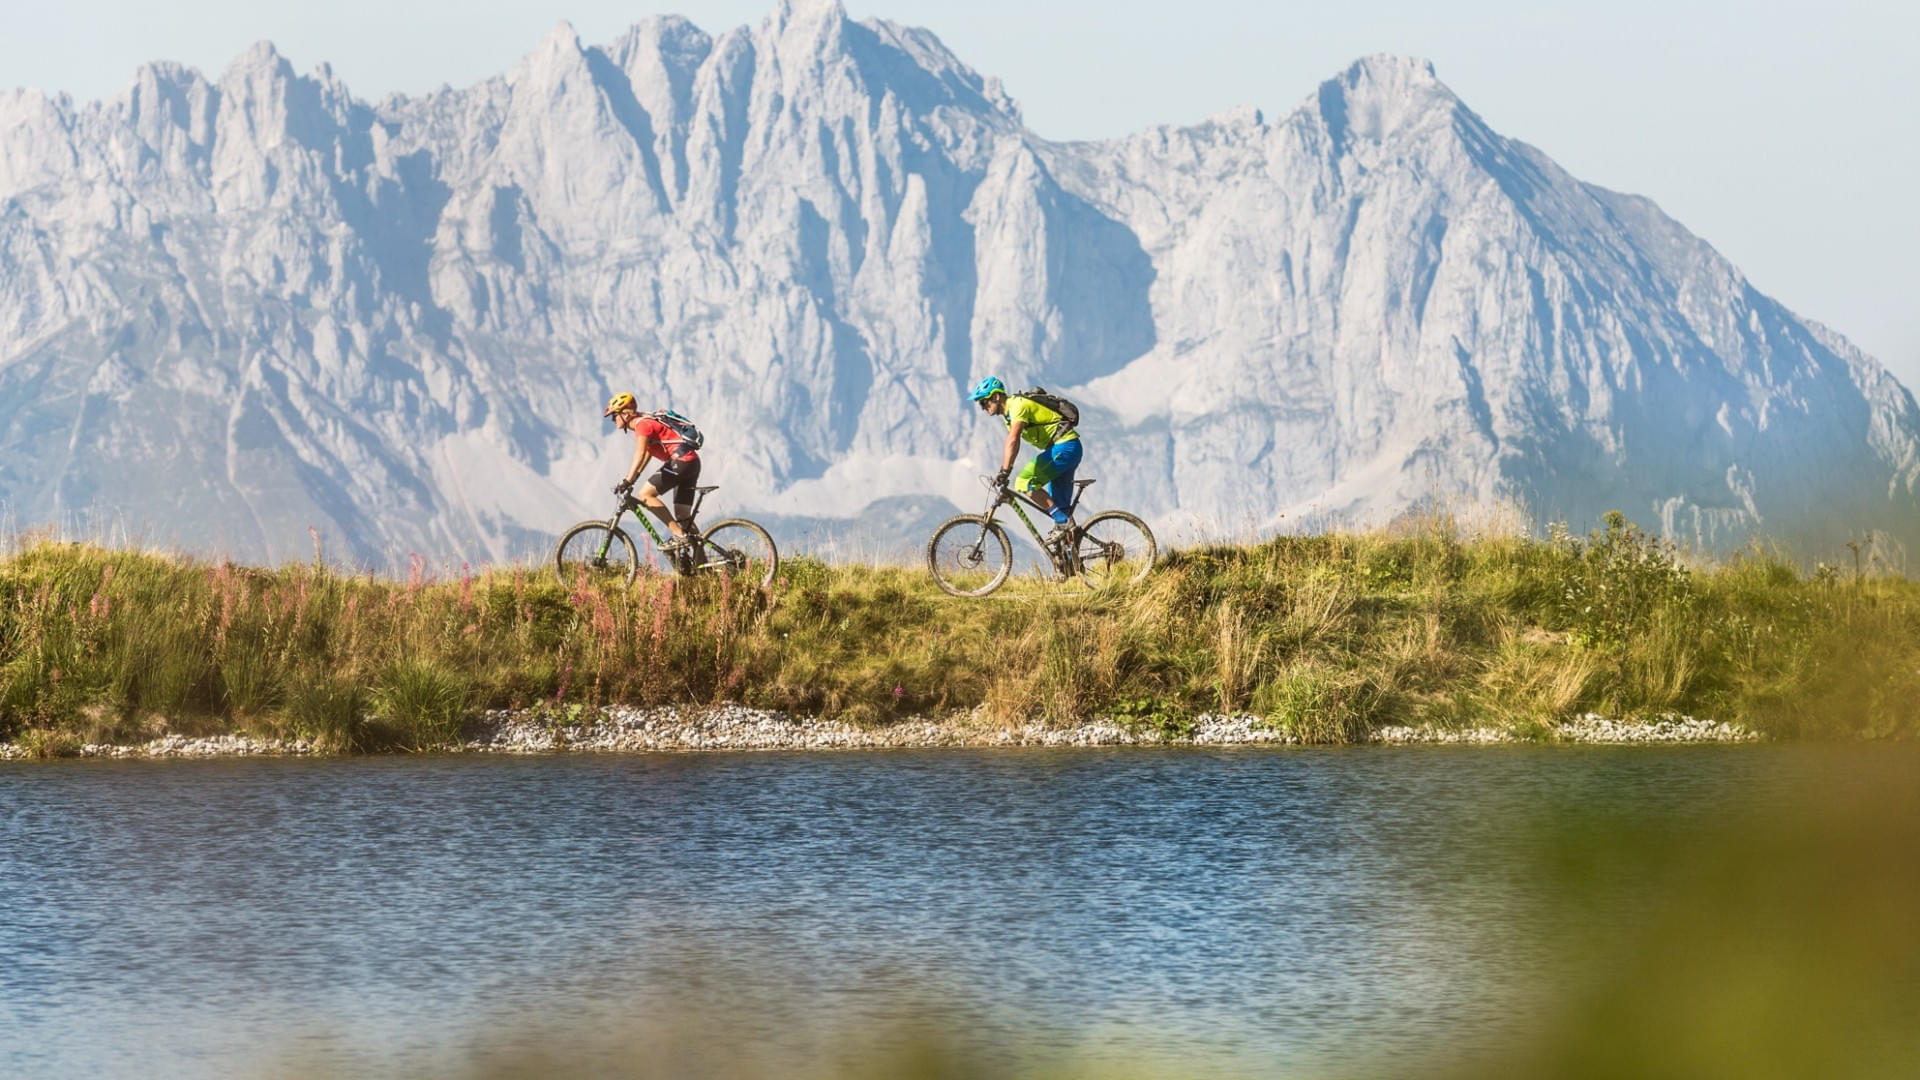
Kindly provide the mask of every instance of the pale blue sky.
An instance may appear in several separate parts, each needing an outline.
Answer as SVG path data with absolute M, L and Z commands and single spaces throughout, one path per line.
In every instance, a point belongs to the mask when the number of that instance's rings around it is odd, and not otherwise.
M 1534 0 L 1348 0 L 1299 4 L 1260 0 L 846 0 L 849 13 L 932 27 L 971 67 L 1002 79 L 1036 133 L 1056 139 L 1112 137 L 1158 123 L 1187 123 L 1239 103 L 1283 114 L 1356 57 L 1381 51 L 1427 57 L 1444 80 L 1498 130 L 1536 145 L 1584 180 L 1648 196 L 1739 265 L 1762 291 L 1846 334 L 1915 388 L 1920 381 L 1920 61 L 1920 5 L 1904 0 L 1618 0 L 1570 5 Z M 641 17 L 678 12 L 711 32 L 762 19 L 774 0 L 341 0 L 295 5 L 239 0 L 0 0 L 0 88 L 30 86 L 92 99 L 121 93 L 139 63 L 164 57 L 216 74 L 253 41 L 269 39 L 303 72 L 327 61 L 361 98 L 469 83 L 506 70 L 562 18 L 591 43 L 607 43 Z

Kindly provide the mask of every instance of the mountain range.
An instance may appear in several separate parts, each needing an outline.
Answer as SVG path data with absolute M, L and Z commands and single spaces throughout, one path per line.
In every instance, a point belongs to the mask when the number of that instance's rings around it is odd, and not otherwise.
M 269 561 L 309 553 L 311 526 L 341 555 L 377 564 L 533 555 L 572 520 L 605 513 L 632 446 L 599 416 L 616 389 L 694 417 L 706 432 L 714 512 L 761 514 L 829 549 L 906 550 L 931 518 L 977 505 L 1004 432 L 964 401 L 979 376 L 1046 385 L 1082 405 L 1091 503 L 1136 509 L 1175 541 L 1383 523 L 1429 504 L 1589 526 L 1611 508 L 1684 542 L 1725 550 L 1762 535 L 1822 555 L 1867 532 L 1920 543 L 1920 414 L 1909 391 L 1840 335 L 1789 312 L 1647 199 L 1581 183 L 1536 149 L 1496 133 L 1419 59 L 1369 56 L 1330 78 L 1284 115 L 1243 108 L 1109 142 L 1054 142 L 1029 131 L 1001 84 L 970 69 L 929 31 L 849 17 L 835 0 L 784 0 L 758 25 L 712 35 L 677 17 L 647 19 L 612 44 L 586 45 L 563 23 L 509 72 L 468 88 L 362 101 L 324 66 L 305 76 L 265 43 L 243 54 L 216 80 L 169 62 L 142 66 L 124 95 L 94 103 L 28 90 L 0 93 L 0 498 L 16 525 L 118 515 L 151 539 Z

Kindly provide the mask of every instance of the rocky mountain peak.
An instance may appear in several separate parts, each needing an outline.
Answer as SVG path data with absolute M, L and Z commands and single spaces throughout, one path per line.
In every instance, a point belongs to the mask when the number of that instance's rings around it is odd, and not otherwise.
M 775 34 L 782 34 L 797 29 L 819 28 L 833 24 L 842 24 L 848 21 L 842 0 L 776 0 L 772 9 L 762 22 Z
M 260 40 L 238 55 L 230 62 L 218 81 L 223 87 L 236 88 L 251 84 L 256 86 L 262 81 L 291 79 L 295 74 L 290 62 L 282 56 L 271 41 Z
M 1344 146 L 1356 141 L 1383 143 L 1408 130 L 1448 121 L 1460 104 L 1458 99 L 1438 78 L 1432 63 L 1423 59 L 1389 55 L 1377 55 L 1357 60 L 1339 75 L 1322 83 L 1316 96 L 1320 117 L 1336 143 Z
M 964 406 L 964 386 L 984 374 L 1041 382 L 1080 401 L 1097 501 L 1146 513 L 1171 540 L 1384 521 L 1418 503 L 1511 504 L 1582 527 L 1613 507 L 1682 539 L 1723 547 L 1760 532 L 1818 551 L 1872 528 L 1920 543 L 1920 409 L 1871 358 L 1771 301 L 1650 201 L 1581 184 L 1537 151 L 1494 133 L 1417 58 L 1360 59 L 1275 123 L 1249 107 L 1111 142 L 1052 143 L 1024 130 L 1012 100 L 923 29 L 849 18 L 838 2 L 787 0 L 757 25 L 712 36 L 677 16 L 649 19 L 601 47 L 558 25 L 510 72 L 467 88 L 364 104 L 323 67 L 304 77 L 267 44 L 247 51 L 214 84 L 185 69 L 149 64 L 124 98 L 83 108 L 35 93 L 0 94 L 0 496 L 23 524 L 109 506 L 128 490 L 169 493 L 141 510 L 148 536 L 249 558 L 303 554 L 313 524 L 333 551 L 375 563 L 535 554 L 564 524 L 603 510 L 604 488 L 632 450 L 599 420 L 597 405 L 618 388 L 693 415 L 707 432 L 715 506 L 801 524 L 860 517 L 875 500 L 935 517 L 978 500 L 977 477 L 1005 434 Z
M 533 50 L 527 53 L 508 76 L 508 83 L 518 90 L 530 87 L 551 87 L 564 83 L 568 76 L 582 76 L 586 70 L 583 44 L 573 26 L 565 20 L 560 20 L 547 32 Z

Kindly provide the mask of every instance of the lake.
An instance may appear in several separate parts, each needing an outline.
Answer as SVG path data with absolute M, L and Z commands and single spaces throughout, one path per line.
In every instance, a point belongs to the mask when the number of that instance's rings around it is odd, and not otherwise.
M 704 1055 L 866 1054 L 929 1029 L 998 1071 L 1033 1070 L 1067 1060 L 1189 1076 L 1357 1071 L 1455 1055 L 1509 1034 L 1528 997 L 1562 960 L 1551 943 L 1564 931 L 1518 836 L 1528 821 L 1625 813 L 1681 821 L 1836 767 L 1835 752 L 1778 747 L 1037 750 L 408 757 L 0 765 L 0 1075 L 57 1077 L 447 1074 L 585 1045 L 583 1032 L 625 1043 L 604 1052 Z

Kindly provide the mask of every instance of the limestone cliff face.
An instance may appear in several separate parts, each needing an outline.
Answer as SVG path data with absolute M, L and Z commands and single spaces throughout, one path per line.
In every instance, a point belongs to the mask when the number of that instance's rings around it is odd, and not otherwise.
M 699 418 L 725 506 L 790 517 L 854 515 L 876 498 L 929 494 L 971 506 L 997 435 L 961 398 L 977 376 L 1040 381 L 1082 400 L 1098 494 L 1181 530 L 1229 532 L 1385 519 L 1418 501 L 1514 502 L 1583 527 L 1608 508 L 1718 546 L 1758 531 L 1816 548 L 1870 527 L 1920 541 L 1920 421 L 1911 396 L 1866 355 L 1754 291 L 1735 269 L 1646 201 L 1580 184 L 1535 150 L 1493 133 L 1418 60 L 1367 58 L 1276 121 L 1248 109 L 1111 143 L 1051 143 L 1025 130 L 1013 102 L 924 31 L 847 19 L 837 3 L 793 0 L 759 24 L 713 37 L 677 17 L 649 21 L 602 47 L 558 27 L 511 73 L 467 89 L 366 104 L 323 69 L 304 77 L 263 44 L 213 82 L 170 64 L 145 67 L 123 97 L 85 105 L 32 92 L 0 93 L 0 496 L 18 523 L 114 508 L 158 537 L 254 558 L 299 555 L 312 523 L 364 560 L 497 557 L 530 550 L 600 504 L 631 448 L 599 420 L 599 403 L 619 388 Z

